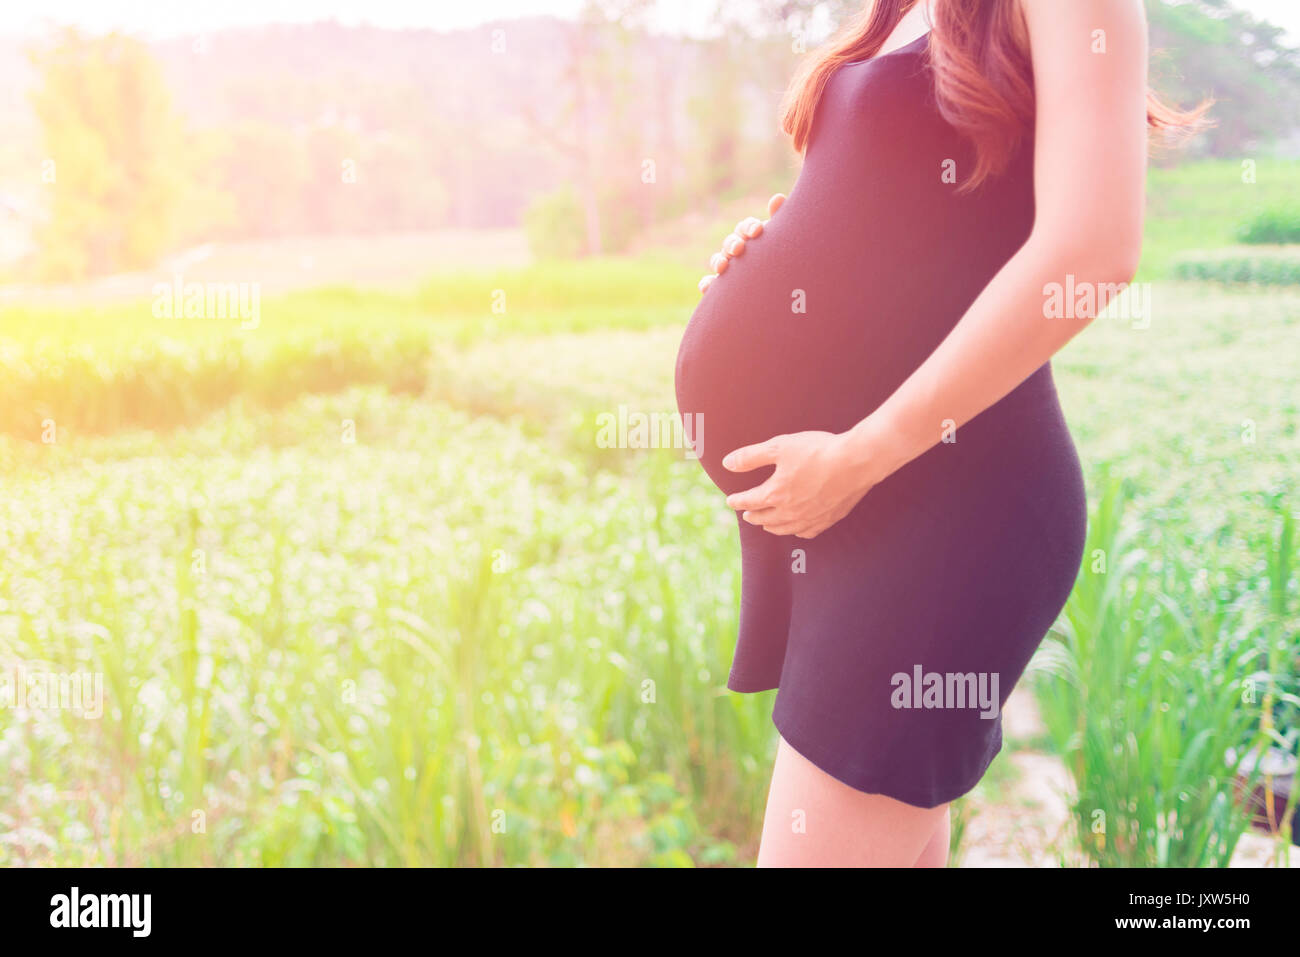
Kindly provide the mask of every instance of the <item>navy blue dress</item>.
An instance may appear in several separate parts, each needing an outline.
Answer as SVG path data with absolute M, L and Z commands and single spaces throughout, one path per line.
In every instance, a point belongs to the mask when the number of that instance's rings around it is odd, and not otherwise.
M 1044 364 L 1013 392 L 873 488 L 847 516 L 812 540 L 778 536 L 738 519 L 742 551 L 741 627 L 727 687 L 742 693 L 778 688 L 772 719 L 787 743 L 821 769 L 854 788 L 926 808 L 950 801 L 974 787 L 1002 745 L 1001 707 L 1067 599 L 1082 561 L 1086 520 L 1083 477 L 1048 365 Z M 726 452 L 782 434 L 806 430 L 846 431 L 881 404 L 935 349 L 998 270 L 1029 237 L 1034 211 L 1031 141 L 1028 134 L 1007 169 L 967 194 L 952 183 L 973 170 L 973 147 L 938 114 L 927 56 L 929 34 L 891 53 L 841 67 L 830 79 L 817 109 L 802 171 L 784 206 L 702 298 L 684 333 L 676 365 L 677 401 L 689 428 L 702 421 L 698 454 L 709 477 L 727 494 L 757 486 L 773 468 L 731 474 L 720 463 Z

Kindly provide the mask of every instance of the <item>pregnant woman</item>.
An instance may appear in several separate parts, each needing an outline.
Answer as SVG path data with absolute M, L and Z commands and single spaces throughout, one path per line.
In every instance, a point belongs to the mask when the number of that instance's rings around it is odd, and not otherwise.
M 1141 0 L 874 0 L 829 47 L 814 54 L 791 89 L 783 124 L 805 161 L 789 198 L 765 225 L 745 220 L 725 244 L 684 335 L 676 365 L 677 400 L 703 466 L 737 512 L 742 549 L 740 630 L 728 687 L 740 693 L 777 689 L 773 717 L 780 736 L 758 858 L 759 866 L 944 866 L 948 850 L 948 804 L 976 785 L 1002 744 L 1000 708 L 1066 601 L 1082 561 L 1086 510 L 1080 465 L 1058 401 L 1049 360 L 1135 272 L 1141 241 L 1148 130 L 1191 130 L 1201 115 L 1166 108 L 1148 92 L 1146 27 Z

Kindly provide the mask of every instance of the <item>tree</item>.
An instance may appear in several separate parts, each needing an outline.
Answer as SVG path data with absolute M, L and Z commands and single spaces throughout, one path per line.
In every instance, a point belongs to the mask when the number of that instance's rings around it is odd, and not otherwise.
M 1153 54 L 1153 82 L 1168 101 L 1191 106 L 1207 95 L 1218 101 L 1210 114 L 1216 125 L 1206 132 L 1204 147 L 1213 156 L 1233 156 L 1294 131 L 1300 112 L 1300 52 L 1283 45 L 1284 31 L 1235 8 L 1226 0 L 1187 0 L 1178 4 L 1148 0 L 1148 16 Z
M 619 190 L 608 183 L 609 176 L 632 176 L 636 172 L 628 150 L 635 137 L 626 124 L 635 96 L 635 79 L 626 67 L 633 40 L 630 31 L 640 28 L 652 5 L 651 0 L 586 0 L 577 24 L 566 32 L 566 54 L 561 71 L 561 84 L 568 94 L 556 120 L 546 121 L 527 103 L 520 110 L 532 133 L 563 157 L 583 212 L 587 254 L 594 255 L 606 251 L 607 238 L 601 201 Z
M 174 113 L 160 72 L 141 42 L 116 34 L 90 38 L 68 28 L 48 47 L 30 56 L 43 81 L 33 95 L 33 106 L 42 130 L 47 157 L 40 172 L 50 196 L 48 219 L 38 227 L 39 271 L 47 279 L 68 279 L 145 266 L 167 249 L 184 224 L 179 219 L 195 176 L 196 157 L 178 116 Z

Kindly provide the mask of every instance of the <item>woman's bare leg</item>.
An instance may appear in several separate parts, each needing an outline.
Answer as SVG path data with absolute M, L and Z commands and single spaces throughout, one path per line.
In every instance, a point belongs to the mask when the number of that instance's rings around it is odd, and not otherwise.
M 878 794 L 868 794 L 849 787 L 816 767 L 780 738 L 775 762 L 757 863 L 759 867 L 911 867 L 918 861 L 947 812 L 946 804 L 932 809 L 918 808 Z
M 936 827 L 927 845 L 913 866 L 919 868 L 943 868 L 947 866 L 949 854 L 950 836 L 950 813 L 945 804 L 945 812 Z

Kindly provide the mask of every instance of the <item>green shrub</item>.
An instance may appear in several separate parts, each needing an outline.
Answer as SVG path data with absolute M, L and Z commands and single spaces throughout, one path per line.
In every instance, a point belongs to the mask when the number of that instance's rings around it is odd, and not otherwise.
M 1196 252 L 1187 254 L 1174 262 L 1174 274 L 1179 279 L 1268 286 L 1300 285 L 1300 248 L 1282 247 L 1244 249 L 1240 247 L 1230 247 L 1213 253 Z
M 1240 241 L 1247 244 L 1275 244 L 1300 243 L 1300 205 L 1275 205 L 1262 210 L 1240 227 L 1238 234 Z
M 568 185 L 540 196 L 531 203 L 524 214 L 524 225 L 531 254 L 539 261 L 579 258 L 587 248 L 585 218 L 581 202 L 574 189 Z
M 643 230 L 651 215 L 645 207 L 644 184 L 629 188 L 626 184 L 598 189 L 596 198 L 599 220 L 600 248 L 594 252 L 588 248 L 585 212 L 582 200 L 573 187 L 567 185 L 537 198 L 524 213 L 524 225 L 530 251 L 535 259 L 544 262 L 579 258 L 586 254 L 611 255 L 627 252 L 635 239 Z

